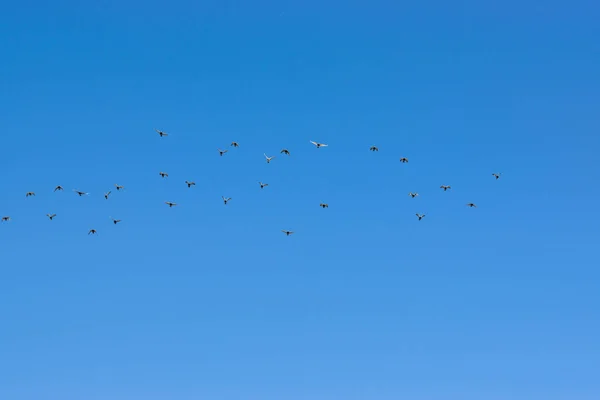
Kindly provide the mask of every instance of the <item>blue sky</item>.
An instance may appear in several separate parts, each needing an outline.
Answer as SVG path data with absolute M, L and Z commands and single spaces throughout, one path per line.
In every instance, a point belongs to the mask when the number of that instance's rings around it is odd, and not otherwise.
M 145 399 L 305 399 L 520 400 L 597 399 L 600 395 L 598 260 L 598 95 L 600 88 L 599 8 L 591 2 L 440 2 L 238 2 L 64 2 L 7 2 L 0 27 L 0 114 L 2 133 L 0 214 L 13 218 L 0 226 L 0 398 L 15 400 Z M 127 188 L 106 201 L 101 195 L 117 182 Z M 241 144 L 221 158 L 216 151 L 234 140 Z M 316 150 L 308 140 L 327 142 L 330 147 Z M 72 188 L 90 192 L 90 197 L 76 197 Z M 160 139 L 153 129 L 163 129 L 171 136 Z M 289 158 L 277 153 L 285 146 L 292 152 Z M 194 180 L 198 185 L 188 190 L 183 181 Z M 444 183 L 453 186 L 446 194 L 438 188 Z M 57 184 L 65 187 L 65 193 L 52 193 Z M 278 156 L 266 165 L 264 153 Z M 233 197 L 225 208 L 220 196 Z M 115 227 L 108 216 L 124 220 Z M 170 210 L 164 200 L 180 204 Z M 297 232 L 287 238 L 281 228 Z M 271 184 L 261 191 L 258 180 Z M 504 173 L 497 182 L 490 173 Z M 418 222 L 416 212 L 428 214 Z M 52 222 L 44 214 L 57 213 Z

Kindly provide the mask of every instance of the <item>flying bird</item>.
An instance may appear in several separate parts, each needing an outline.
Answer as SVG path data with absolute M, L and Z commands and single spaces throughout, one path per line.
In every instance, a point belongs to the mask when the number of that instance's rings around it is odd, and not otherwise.
M 191 186 L 195 186 L 196 185 L 195 182 L 191 181 L 187 181 L 187 179 L 185 182 L 189 189 Z
M 104 193 L 104 198 L 107 199 L 108 199 L 111 193 L 111 191 L 107 191 L 109 192 Z
M 169 135 L 163 131 L 156 129 L 154 130 L 161 136 L 159 137 L 164 137 Z
M 27 197 L 34 196 L 35 196 L 35 193 L 33 192 L 27 192 L 25 196 Z
M 294 233 L 293 231 L 283 230 L 281 231 L 285 234 L 287 235 L 285 236 L 288 236 Z
M 109 217 L 113 222 L 115 225 L 120 222 L 122 221 L 119 219 L 115 219 L 111 217 Z
M 231 200 L 230 196 L 229 198 L 225 198 L 223 195 L 222 198 L 224 202 L 225 205 L 227 205 L 227 203 Z
M 289 150 L 288 150 L 284 148 L 285 149 L 283 149 L 279 152 L 282 154 L 284 154 L 289 156 L 290 154 Z
M 404 163 L 408 163 L 408 158 L 404 157 L 402 157 L 401 159 L 400 157 L 400 162 Z
M 46 214 L 49 219 L 52 220 L 53 220 L 53 218 L 57 215 L 55 214 Z
M 416 217 L 417 215 L 419 222 L 424 216 L 425 218 L 425 214 L 422 214 L 416 213 Z
M 169 207 L 170 208 L 177 205 L 177 203 L 169 202 L 170 201 L 165 201 L 165 205 L 166 203 Z
M 411 192 L 410 191 L 409 196 L 411 196 L 411 198 L 415 198 L 415 197 L 419 196 L 419 194 L 415 192 L 416 193 Z
M 320 203 L 320 204 L 319 206 L 323 208 L 327 208 L 330 206 L 326 203 Z
M 466 204 L 466 206 L 472 208 L 476 208 L 477 206 L 477 205 L 473 203 L 470 203 Z
M 231 143 L 231 146 L 236 148 L 239 147 L 239 143 L 234 141 Z
M 377 152 L 379 151 L 378 147 L 376 146 L 371 146 L 370 149 L 370 151 Z
M 88 235 L 93 234 L 95 235 L 97 232 L 95 229 L 91 229 L 88 233 Z
M 115 186 L 117 191 L 119 191 L 125 188 L 124 187 L 124 186 L 116 184 L 113 186 Z
M 268 183 L 258 182 L 260 186 L 261 190 L 262 189 L 270 184 L 268 184 Z
M 222 156 L 229 151 L 225 149 L 226 150 L 218 149 L 218 151 L 220 155 L 221 156 Z
M 11 220 L 11 217 L 9 216 L 6 216 L 2 217 L 1 221 L 3 222 L 7 222 Z
M 59 185 L 55 187 L 54 192 L 58 191 L 62 191 L 64 190 L 62 186 Z
M 266 159 L 266 162 L 268 163 L 272 162 L 270 161 L 276 157 L 274 156 L 270 156 L 272 157 L 267 156 L 265 152 L 264 155 Z
M 89 193 L 84 192 L 73 189 L 73 191 L 79 195 L 80 197 L 84 195 L 89 195 Z
M 501 173 L 493 173 L 492 175 L 494 176 L 497 181 L 500 177 L 501 175 Z
M 442 185 L 439 187 L 445 191 L 448 191 L 446 190 L 451 189 L 451 186 L 447 185 Z
M 329 145 L 325 144 L 316 142 L 311 140 L 310 143 L 311 143 L 316 146 L 316 148 L 326 147 Z
M 168 174 L 168 173 L 163 172 L 159 172 L 159 175 L 163 178 L 170 176 Z

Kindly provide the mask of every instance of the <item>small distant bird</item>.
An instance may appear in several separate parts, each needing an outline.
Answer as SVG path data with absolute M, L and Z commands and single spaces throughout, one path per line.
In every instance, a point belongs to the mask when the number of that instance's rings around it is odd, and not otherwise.
M 177 203 L 176 203 L 165 201 L 165 205 L 166 203 L 170 208 L 177 205 Z
M 115 219 L 111 217 L 109 217 L 113 222 L 115 225 L 120 222 L 122 221 L 119 219 Z
M 168 136 L 168 134 L 160 130 L 156 129 L 154 130 L 161 136 L 159 137 L 163 137 Z
M 494 176 L 497 181 L 500 177 L 501 175 L 501 173 L 493 173 L 492 175 Z
M 239 147 L 239 143 L 234 141 L 231 143 L 231 146 L 236 148 Z
M 113 186 L 115 186 L 117 191 L 119 191 L 125 188 L 124 187 L 124 186 L 116 184 Z
M 376 146 L 371 146 L 370 149 L 370 151 L 377 152 L 379 151 L 378 147 Z
M 288 150 L 284 148 L 285 149 L 283 149 L 279 152 L 282 154 L 284 154 L 289 156 L 290 154 L 289 150 Z
M 264 155 L 266 159 L 266 162 L 268 163 L 272 162 L 270 161 L 276 157 L 274 156 L 270 156 L 272 157 L 267 156 L 265 152 Z
M 226 150 L 218 149 L 218 151 L 220 155 L 221 156 L 222 156 L 229 151 L 225 149 Z
M 62 191 L 64 190 L 62 186 L 59 185 L 55 187 L 54 192 L 58 191 Z
M 93 234 L 95 235 L 97 232 L 95 229 L 91 229 L 88 233 L 88 235 Z
M 424 216 L 425 218 L 425 214 L 422 214 L 416 213 L 416 217 L 417 215 L 419 222 Z
M 270 184 L 268 184 L 268 183 L 258 182 L 260 186 L 261 190 L 262 189 Z
M 476 208 L 477 206 L 477 205 L 473 203 L 470 203 L 466 204 L 466 206 L 472 208 Z
M 53 218 L 57 215 L 55 214 L 46 214 L 49 219 L 52 220 L 53 220 Z
M 2 217 L 1 221 L 3 222 L 7 222 L 11 220 L 11 217 L 9 216 L 6 216 Z
M 316 146 L 316 148 L 326 147 L 329 145 L 321 143 L 320 143 L 313 141 L 311 141 L 309 142 Z
M 408 158 L 402 157 L 401 159 L 400 157 L 400 162 L 404 163 L 408 163 L 409 159 L 408 161 Z
M 187 181 L 187 179 L 185 182 L 189 189 L 191 186 L 195 186 L 196 185 L 195 182 L 191 181 Z
M 84 195 L 88 195 L 90 194 L 85 192 L 79 191 L 74 189 L 73 191 L 79 195 L 80 197 Z
M 225 198 L 223 195 L 222 198 L 224 202 L 225 205 L 227 205 L 227 203 L 231 200 L 230 196 L 229 198 Z
M 419 197 L 419 194 L 415 192 L 416 193 L 410 192 L 409 195 L 410 196 L 413 198 L 417 197 L 418 195 Z
M 323 208 L 327 208 L 330 206 L 326 203 L 320 203 L 320 204 L 319 206 Z
M 33 192 L 27 192 L 26 195 L 26 197 L 35 196 L 35 193 Z
M 163 178 L 170 176 L 168 174 L 168 173 L 163 172 L 159 172 L 159 175 Z
M 446 190 L 451 189 L 451 186 L 447 185 L 442 185 L 439 187 L 445 191 L 448 191 Z
M 107 199 L 108 199 L 111 193 L 111 191 L 107 191 L 109 192 L 104 193 L 104 198 Z
M 285 234 L 287 235 L 285 236 L 288 236 L 294 233 L 293 231 L 283 230 L 281 231 Z

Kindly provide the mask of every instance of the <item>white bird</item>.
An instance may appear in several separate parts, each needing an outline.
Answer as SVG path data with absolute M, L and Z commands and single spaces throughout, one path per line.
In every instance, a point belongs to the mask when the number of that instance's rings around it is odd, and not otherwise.
M 116 184 L 113 186 L 115 186 L 117 191 L 119 191 L 125 188 L 124 187 L 124 186 Z
M 168 136 L 168 134 L 160 130 L 156 129 L 154 130 L 161 136 L 159 137 L 163 137 Z
M 231 200 L 230 196 L 229 198 L 225 198 L 223 195 L 222 198 L 224 202 L 225 205 L 227 205 L 227 203 Z
M 274 156 L 270 156 L 272 157 L 267 156 L 265 152 L 264 155 L 266 159 L 266 162 L 268 163 L 272 162 L 270 161 L 276 157 Z
M 258 182 L 260 186 L 261 190 L 262 189 L 270 184 L 268 184 L 268 183 Z
M 53 218 L 57 215 L 55 214 L 46 214 L 49 219 L 52 220 L 53 220 Z
M 170 208 L 177 205 L 177 203 L 169 202 L 170 201 L 165 201 L 165 205 L 166 203 Z
M 84 192 L 77 190 L 73 189 L 73 191 L 79 195 L 80 197 L 84 195 L 89 195 L 89 193 Z
M 425 218 L 425 214 L 422 214 L 416 213 L 416 217 L 417 215 L 419 222 L 424 216 Z
M 281 231 L 287 235 L 285 236 L 288 236 L 294 233 L 293 231 L 283 230 Z
M 316 142 L 311 140 L 310 143 L 311 143 L 316 146 L 316 148 L 326 147 L 329 145 L 325 144 Z

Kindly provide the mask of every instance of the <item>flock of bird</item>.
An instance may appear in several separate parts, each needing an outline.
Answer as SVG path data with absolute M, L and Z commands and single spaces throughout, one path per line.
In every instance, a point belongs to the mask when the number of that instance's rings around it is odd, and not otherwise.
M 327 144 L 321 143 L 310 140 L 309 142 L 314 145 L 317 149 L 329 146 Z M 73 192 L 80 196 L 89 195 L 89 193 L 74 189 Z M 166 132 L 155 129 L 161 138 L 169 136 Z M 268 156 L 265 152 L 264 155 L 267 163 L 270 163 L 276 156 Z M 195 182 L 186 180 L 185 183 L 189 189 L 196 185 Z M 164 201 L 169 208 L 177 206 L 176 202 Z M 115 189 L 120 192 L 126 188 L 122 185 L 115 184 Z M 441 185 L 440 187 L 444 192 L 452 188 L 450 185 Z M 3 216 L 0 222 L 10 222 L 11 216 Z M 228 152 L 228 150 L 218 148 L 219 155 L 222 156 Z M 295 231 L 285 230 L 281 230 L 286 236 L 290 236 Z M 26 198 L 31 197 L 36 195 L 34 191 L 30 191 L 25 194 Z M 222 196 L 223 204 L 227 205 L 231 198 Z M 289 156 L 290 154 L 289 150 L 285 148 L 280 151 L 280 153 Z M 378 146 L 371 146 L 369 150 L 373 152 L 379 152 Z M 407 157 L 402 157 L 398 160 L 402 163 L 408 163 L 409 161 Z M 324 209 L 329 208 L 329 204 L 320 202 L 319 206 Z M 93 235 L 97 234 L 97 229 L 90 229 L 87 235 Z M 415 198 L 420 195 L 415 192 L 409 192 L 410 198 Z M 240 146 L 238 142 L 233 141 L 229 146 L 237 148 Z M 168 178 L 168 173 L 160 171 L 159 174 L 162 178 Z M 59 185 L 54 188 L 54 192 L 60 191 L 64 191 L 63 187 Z M 416 213 L 417 220 L 421 220 L 427 215 Z M 501 173 L 492 173 L 492 176 L 497 180 L 501 177 Z M 261 189 L 269 186 L 268 183 L 258 182 Z M 108 191 L 104 193 L 104 197 L 107 201 L 112 192 Z M 474 203 L 467 203 L 466 207 L 475 208 L 478 206 Z M 45 214 L 52 221 L 56 216 L 56 214 Z M 110 218 L 115 225 L 122 221 L 111 217 Z

